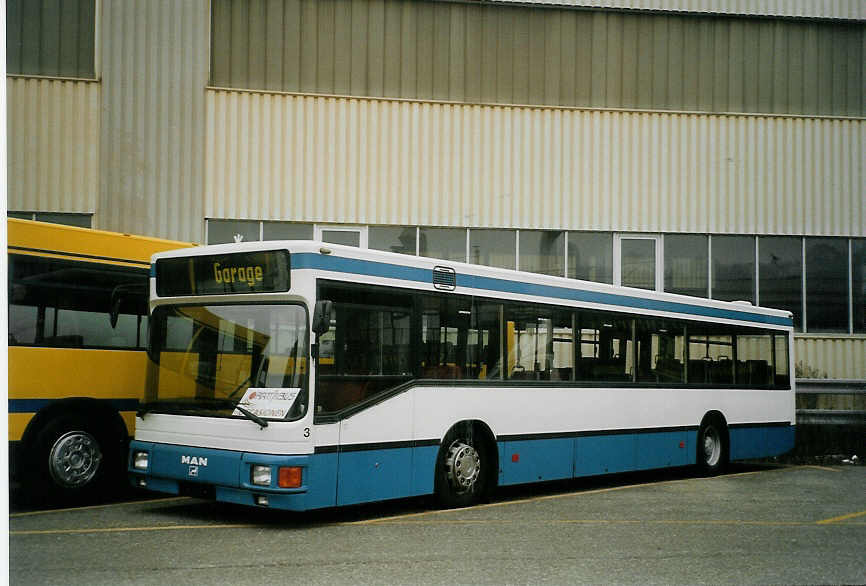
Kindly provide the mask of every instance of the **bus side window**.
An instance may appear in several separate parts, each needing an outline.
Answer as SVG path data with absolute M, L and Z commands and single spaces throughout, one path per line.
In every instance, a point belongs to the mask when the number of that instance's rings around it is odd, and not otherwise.
M 9 256 L 9 344 L 14 345 L 30 345 L 50 347 L 121 348 L 141 349 L 145 340 L 147 307 L 147 271 L 110 265 L 15 254 Z M 112 294 L 120 286 L 131 291 L 120 305 L 116 326 L 112 327 L 110 317 Z

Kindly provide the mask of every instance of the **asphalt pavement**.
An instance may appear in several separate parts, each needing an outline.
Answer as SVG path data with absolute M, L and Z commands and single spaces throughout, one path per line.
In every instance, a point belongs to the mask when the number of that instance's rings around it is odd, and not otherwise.
M 97 506 L 49 510 L 20 510 L 9 515 L 11 584 L 331 584 L 769 584 L 866 583 L 866 466 L 735 465 L 728 474 L 710 478 L 696 477 L 688 470 L 633 474 L 502 490 L 487 504 L 456 510 L 434 509 L 427 500 L 410 500 L 302 514 L 244 508 L 181 497 L 126 500 Z

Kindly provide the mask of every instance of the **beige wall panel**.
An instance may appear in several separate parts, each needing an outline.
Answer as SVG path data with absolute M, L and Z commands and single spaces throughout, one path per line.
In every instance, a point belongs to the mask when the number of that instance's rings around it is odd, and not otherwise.
M 586 7 L 705 13 L 778 16 L 861 20 L 866 19 L 866 5 L 860 0 L 764 0 L 758 2 L 754 0 L 498 0 L 504 2 L 518 2 L 522 4 L 545 4 Z
M 827 336 L 818 336 L 814 337 L 804 336 L 795 338 L 795 360 L 798 365 L 798 370 L 804 367 L 810 377 L 838 379 L 866 379 L 866 337 L 853 337 L 835 338 Z
M 746 116 L 719 116 L 440 104 L 208 90 L 204 215 L 208 217 L 359 223 L 599 230 L 865 236 L 863 160 L 864 121 Z
M 207 83 L 209 62 L 210 5 L 207 0 L 177 2 L 165 0 L 102 0 L 100 29 L 103 89 L 102 128 L 102 169 L 99 210 L 94 227 L 140 233 L 182 240 L 201 241 L 203 228 L 201 203 L 204 133 L 204 88 Z
M 98 83 L 39 79 L 7 78 L 7 207 L 9 210 L 93 213 L 97 206 L 99 183 L 99 99 L 100 87 Z

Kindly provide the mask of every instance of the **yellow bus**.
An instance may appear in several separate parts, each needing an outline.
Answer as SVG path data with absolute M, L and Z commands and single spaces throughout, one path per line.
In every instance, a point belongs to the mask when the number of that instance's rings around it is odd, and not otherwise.
M 51 502 L 95 500 L 118 481 L 125 481 L 125 447 L 134 431 L 135 412 L 143 392 L 146 363 L 148 281 L 151 254 L 192 245 L 187 243 L 25 220 L 7 219 L 8 255 L 8 391 L 10 470 L 12 479 L 22 484 L 28 498 Z

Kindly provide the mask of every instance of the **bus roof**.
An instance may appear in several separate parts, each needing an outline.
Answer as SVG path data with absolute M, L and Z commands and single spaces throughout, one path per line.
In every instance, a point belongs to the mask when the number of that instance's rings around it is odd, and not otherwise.
M 435 269 L 454 270 L 454 293 L 521 298 L 531 298 L 535 301 L 584 306 L 617 311 L 642 311 L 647 313 L 749 322 L 788 328 L 793 327 L 793 317 L 789 311 L 756 306 L 746 302 L 730 302 L 620 286 L 500 268 L 314 241 L 258 241 L 204 246 L 191 250 L 178 250 L 154 254 L 153 263 L 160 258 L 213 255 L 269 250 L 288 250 L 292 255 L 292 270 L 313 269 L 359 276 L 366 282 L 379 282 L 396 286 L 433 290 Z
M 133 262 L 139 264 L 149 264 L 151 255 L 157 252 L 196 246 L 192 243 L 71 226 L 21 219 L 7 218 L 7 243 L 10 250 L 27 253 L 63 253 L 86 260 Z

